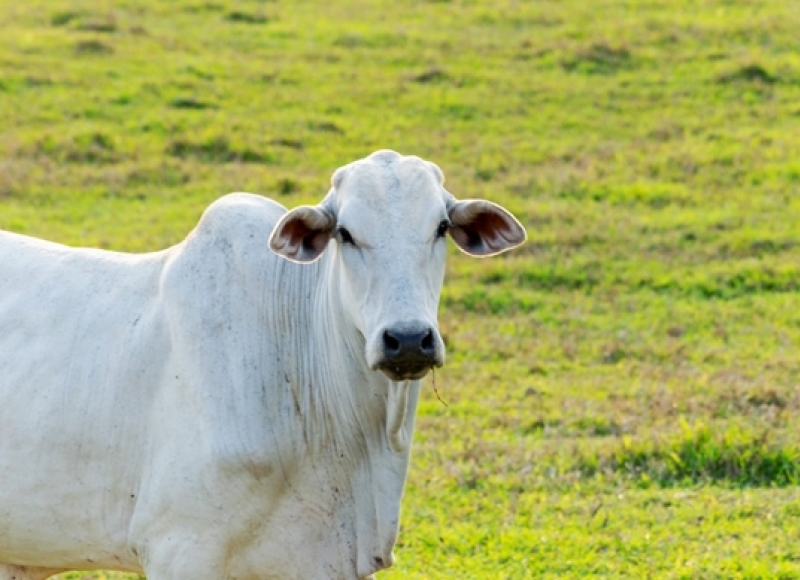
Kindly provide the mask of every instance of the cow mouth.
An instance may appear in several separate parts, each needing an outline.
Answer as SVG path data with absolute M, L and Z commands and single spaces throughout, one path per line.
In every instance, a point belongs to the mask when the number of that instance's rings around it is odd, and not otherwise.
M 427 366 L 422 367 L 418 365 L 402 365 L 387 363 L 378 366 L 378 370 L 382 371 L 387 377 L 393 381 L 420 380 L 432 369 L 432 365 L 428 364 Z

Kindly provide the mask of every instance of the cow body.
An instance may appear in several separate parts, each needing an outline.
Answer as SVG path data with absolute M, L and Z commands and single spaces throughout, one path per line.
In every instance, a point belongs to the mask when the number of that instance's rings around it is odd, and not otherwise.
M 185 242 L 162 252 L 134 255 L 67 247 L 0 231 L 0 579 L 37 579 L 67 569 L 112 569 L 146 573 L 151 580 L 189 578 L 230 579 L 352 579 L 365 577 L 392 564 L 418 394 L 420 367 L 441 364 L 441 349 L 429 306 L 395 324 L 369 323 L 369 294 L 378 291 L 372 281 L 362 295 L 348 278 L 357 261 L 382 260 L 380 244 L 337 243 L 331 224 L 321 228 L 319 244 L 307 213 L 295 222 L 282 206 L 256 195 L 232 194 L 212 204 Z M 405 280 L 407 265 L 383 274 L 401 289 L 380 316 L 415 308 L 414 302 L 438 303 L 444 261 L 443 246 L 417 241 L 418 255 L 434 263 L 421 291 Z M 408 158 L 381 152 L 366 178 L 384 175 L 393 184 L 401 171 L 390 166 Z M 288 238 L 301 227 L 300 249 L 285 260 L 275 239 L 278 231 Z M 343 187 L 335 187 L 333 195 L 337 224 L 354 212 Z M 412 363 L 402 344 L 406 336 L 419 336 L 414 356 Z

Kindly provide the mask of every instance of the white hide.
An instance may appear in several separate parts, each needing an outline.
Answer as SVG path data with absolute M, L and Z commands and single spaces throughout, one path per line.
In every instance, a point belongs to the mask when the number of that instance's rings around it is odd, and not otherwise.
M 366 577 L 392 564 L 420 380 L 394 381 L 376 368 L 383 331 L 392 325 L 429 324 L 435 331 L 446 249 L 434 232 L 444 219 L 461 247 L 474 254 L 496 253 L 524 241 L 524 231 L 510 214 L 492 204 L 491 232 L 460 232 L 473 217 L 466 202 L 458 202 L 443 189 L 439 168 L 416 158 L 382 151 L 336 172 L 331 191 L 318 208 L 289 212 L 271 200 L 248 194 L 230 194 L 211 205 L 185 242 L 162 252 L 137 255 L 73 248 L 0 231 L 0 580 L 44 578 L 62 569 L 109 569 L 146 573 L 149 580 L 210 579 L 353 579 Z M 291 239 L 281 236 L 293 222 L 313 233 L 291 256 Z M 336 232 L 345 226 L 358 245 L 343 243 Z M 443 345 L 436 331 L 436 365 L 443 362 Z M 292 222 L 303 211 L 315 218 Z

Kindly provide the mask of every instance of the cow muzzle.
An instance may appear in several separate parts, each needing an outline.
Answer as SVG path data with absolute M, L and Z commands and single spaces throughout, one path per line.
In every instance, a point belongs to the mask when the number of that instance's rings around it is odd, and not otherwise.
M 443 363 L 443 346 L 441 338 L 436 330 L 430 326 L 424 325 L 418 326 L 412 327 L 402 327 L 388 328 L 383 331 L 381 338 L 381 355 L 375 367 L 383 372 L 393 381 L 412 380 L 422 379 L 433 366 L 441 367 Z

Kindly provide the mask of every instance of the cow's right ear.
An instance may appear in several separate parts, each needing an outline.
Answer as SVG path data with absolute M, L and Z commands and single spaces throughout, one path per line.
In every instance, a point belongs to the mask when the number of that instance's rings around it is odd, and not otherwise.
M 269 239 L 269 247 L 275 253 L 291 261 L 302 263 L 309 263 L 317 260 L 325 249 L 334 232 L 335 218 L 319 206 L 300 206 L 286 213 L 276 225 Z

